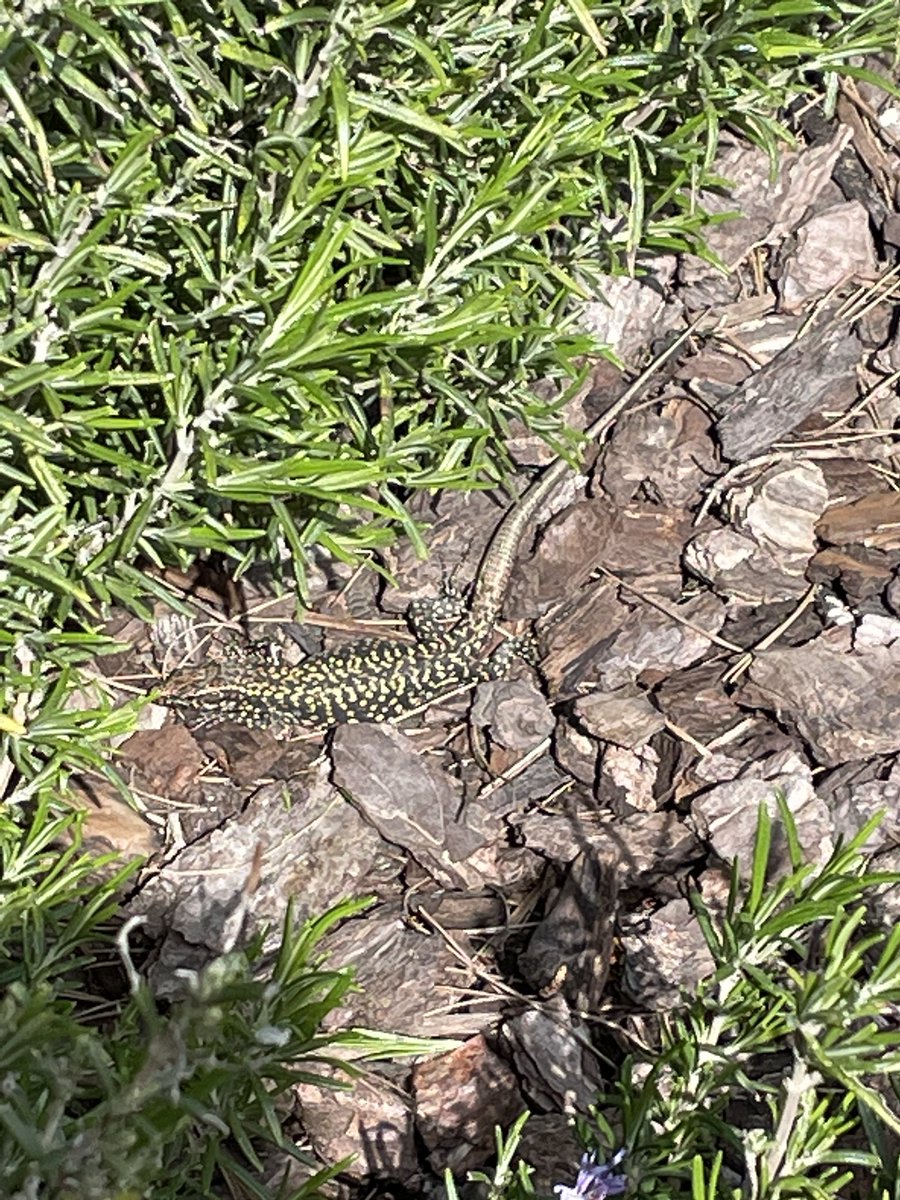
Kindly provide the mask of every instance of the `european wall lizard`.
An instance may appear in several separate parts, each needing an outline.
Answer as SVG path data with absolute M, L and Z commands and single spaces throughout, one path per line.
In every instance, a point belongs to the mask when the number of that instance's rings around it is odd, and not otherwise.
M 219 660 L 175 672 L 164 684 L 162 701 L 197 718 L 232 720 L 251 727 L 290 726 L 319 730 L 344 722 L 397 721 L 459 690 L 503 673 L 507 660 L 522 647 L 515 638 L 508 641 L 492 656 L 486 653 L 498 622 L 518 547 L 539 509 L 570 468 L 560 456 L 502 519 L 482 559 L 469 608 L 450 627 L 422 612 L 413 624 L 418 640 L 413 645 L 368 637 L 293 666 L 260 663 L 249 658 Z M 641 374 L 615 404 L 585 430 L 586 442 L 604 434 L 637 392 L 692 331 L 690 327 Z

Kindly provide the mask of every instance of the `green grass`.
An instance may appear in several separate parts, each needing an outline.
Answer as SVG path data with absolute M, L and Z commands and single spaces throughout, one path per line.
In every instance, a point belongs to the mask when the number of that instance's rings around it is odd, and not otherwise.
M 330 927 L 366 907 L 367 901 L 346 902 L 322 917 L 295 928 L 291 910 L 286 912 L 280 950 L 273 962 L 261 953 L 262 937 L 211 961 L 202 971 L 184 973 L 184 996 L 163 1008 L 157 1005 L 133 962 L 140 926 L 117 928 L 118 892 L 134 872 L 133 865 L 111 874 L 110 863 L 83 854 L 78 847 L 79 821 L 70 814 L 57 818 L 42 804 L 24 832 L 0 817 L 0 1077 L 0 1195 L 58 1200 L 97 1200 L 150 1196 L 157 1200 L 208 1198 L 212 1185 L 268 1200 L 278 1193 L 262 1185 L 263 1163 L 301 1159 L 311 1180 L 291 1197 L 317 1196 L 332 1172 L 298 1150 L 282 1130 L 280 1101 L 293 1083 L 320 1082 L 326 1087 L 348 1086 L 360 1062 L 424 1052 L 442 1045 L 355 1030 L 322 1035 L 318 1026 L 353 986 L 349 970 L 328 970 L 315 946 Z M 67 834 L 75 840 L 62 852 L 57 840 Z M 337 1066 L 347 1083 L 336 1082 L 332 1068 Z M 107 985 L 118 978 L 120 994 Z
M 199 553 L 219 550 L 240 571 L 259 557 L 282 563 L 286 549 L 301 591 L 308 549 L 319 544 L 343 557 L 379 547 L 397 526 L 411 529 L 401 502 L 408 490 L 468 485 L 503 468 L 502 435 L 515 416 L 554 435 L 558 412 L 533 398 L 528 387 L 542 374 L 568 380 L 589 340 L 573 331 L 573 300 L 589 295 L 599 272 L 634 260 L 640 250 L 702 248 L 697 189 L 707 181 L 723 122 L 776 150 L 778 105 L 820 72 L 827 86 L 859 55 L 891 44 L 895 5 L 702 3 L 602 8 L 572 5 L 430 5 L 400 1 L 357 5 L 72 3 L 19 13 L 0 40 L 2 301 L 1 474 L 12 490 L 2 515 L 6 556 L 17 580 L 48 593 L 37 619 L 90 621 L 104 603 L 136 604 L 152 587 L 134 562 L 186 564 Z
M 618 1097 L 625 1143 L 635 1148 L 634 1162 L 648 1196 L 736 1197 L 732 1171 L 749 1181 L 747 1194 L 781 1200 L 794 1196 L 818 1200 L 870 1191 L 864 1180 L 893 1190 L 897 1185 L 897 1155 L 891 1144 L 900 1132 L 896 1091 L 900 1076 L 900 1036 L 893 1013 L 900 998 L 900 929 L 886 929 L 878 913 L 878 891 L 900 882 L 900 874 L 872 871 L 863 847 L 881 818 L 876 817 L 820 866 L 804 860 L 786 802 L 779 802 L 779 823 L 787 832 L 792 868 L 781 878 L 772 875 L 772 825 L 764 807 L 760 812 L 754 859 L 747 884 L 741 884 L 735 867 L 726 911 L 717 919 L 697 903 L 717 971 L 664 1029 L 661 1051 L 643 1088 L 634 1088 L 632 1061 L 622 1071 Z
M 900 1102 L 900 1034 L 896 1016 L 900 995 L 900 928 L 885 929 L 878 917 L 877 898 L 885 886 L 900 884 L 900 874 L 872 871 L 864 845 L 881 818 L 876 818 L 821 865 L 804 861 L 788 806 L 779 801 L 779 821 L 787 836 L 792 866 L 778 878 L 772 867 L 772 822 L 761 807 L 753 862 L 746 882 L 733 868 L 731 892 L 724 912 L 714 916 L 695 898 L 716 968 L 662 1023 L 656 1045 L 647 1045 L 647 1024 L 633 1054 L 615 1066 L 613 1086 L 579 1127 L 584 1141 L 600 1162 L 609 1162 L 620 1147 L 625 1153 L 615 1172 L 628 1176 L 629 1193 L 653 1200 L 845 1200 L 854 1197 L 893 1200 L 900 1194 Z M 524 1120 L 498 1141 L 498 1166 L 491 1177 L 478 1175 L 493 1200 L 526 1200 L 534 1194 L 530 1168 L 517 1157 Z M 572 1187 L 579 1168 L 573 1161 L 570 1178 L 558 1182 Z
M 253 1132 L 267 1125 L 264 1101 L 228 1078 L 226 1116 L 199 1074 L 191 1110 L 140 1097 L 141 1049 L 149 1038 L 215 1038 L 191 1002 L 164 1019 L 138 987 L 97 1027 L 83 978 L 115 912 L 113 890 L 90 883 L 90 865 L 76 852 L 54 853 L 70 773 L 87 769 L 116 780 L 109 743 L 134 725 L 134 707 L 118 708 L 78 668 L 114 647 L 101 622 L 114 605 L 147 617 L 159 597 L 177 606 L 157 571 L 216 553 L 238 577 L 253 562 L 266 561 L 302 601 L 313 547 L 350 561 L 374 553 L 400 532 L 424 544 L 404 505 L 415 491 L 487 485 L 504 477 L 506 431 L 520 418 L 555 446 L 573 446 L 559 413 L 593 346 L 576 319 L 603 272 L 637 269 L 656 250 L 704 252 L 699 188 L 709 185 L 721 128 L 739 132 L 774 154 L 786 135 L 778 111 L 798 95 L 832 105 L 841 74 L 860 75 L 863 55 L 896 50 L 896 1 L 792 0 L 758 4 L 721 0 L 623 4 L 376 1 L 318 6 L 232 0 L 7 2 L 0 26 L 0 788 L 3 1023 L 24 1091 L 1 1101 L 9 1187 L 25 1186 L 41 1145 L 61 1171 L 75 1136 L 134 1139 L 133 1179 L 109 1180 L 110 1194 L 131 1195 L 178 1153 L 193 1181 L 229 1169 L 251 1178 Z M 197 987 L 219 997 L 235 1047 L 248 1049 L 261 1003 L 248 953 Z M 199 1115 L 216 1111 L 233 1135 L 225 1164 Z M 539 377 L 557 381 L 557 402 L 537 400 L 531 387 Z M 70 1043 L 73 1052 L 56 1090 L 52 1064 Z M 276 1052 L 259 1069 L 275 1088 L 281 1068 Z

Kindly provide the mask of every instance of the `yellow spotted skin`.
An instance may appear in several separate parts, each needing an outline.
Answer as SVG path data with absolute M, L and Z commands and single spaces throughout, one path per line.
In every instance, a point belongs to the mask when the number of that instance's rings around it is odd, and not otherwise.
M 462 687 L 470 687 L 504 670 L 508 658 L 521 647 L 514 640 L 491 657 L 481 652 L 487 639 L 484 631 L 465 618 L 452 631 L 412 644 L 373 639 L 360 640 L 292 667 L 258 662 L 250 658 L 228 658 L 173 673 L 164 687 L 164 701 L 173 707 L 196 716 L 229 720 L 254 728 L 286 724 L 308 729 L 324 729 L 338 724 L 367 721 L 395 721 Z
M 291 667 L 264 663 L 249 657 L 223 659 L 175 672 L 165 683 L 162 701 L 202 722 L 229 719 L 252 728 L 290 727 L 322 731 L 340 723 L 398 721 L 455 692 L 504 674 L 514 656 L 532 657 L 529 639 L 508 638 L 493 655 L 487 653 L 500 613 L 519 541 L 545 494 L 559 477 L 559 469 L 552 466 L 545 476 L 507 516 L 496 531 L 482 562 L 469 612 L 458 595 L 450 593 L 436 600 L 413 603 L 408 615 L 418 640 L 413 644 L 366 638 Z
M 486 551 L 468 612 L 459 596 L 451 592 L 435 600 L 415 601 L 407 615 L 418 639 L 414 644 L 365 638 L 292 667 L 267 664 L 249 656 L 216 660 L 171 674 L 163 688 L 163 702 L 204 721 L 229 720 L 254 728 L 291 726 L 313 731 L 357 721 L 400 721 L 445 697 L 506 673 L 514 655 L 533 658 L 529 638 L 509 638 L 492 654 L 487 653 L 503 603 L 517 546 L 541 499 L 559 475 L 553 467 L 538 486 L 504 518 Z
M 365 638 L 292 667 L 264 663 L 249 657 L 223 659 L 175 672 L 164 685 L 163 701 L 196 719 L 229 720 L 257 728 L 289 726 L 320 731 L 342 723 L 399 720 L 448 695 L 504 673 L 515 654 L 532 657 L 528 639 L 508 638 L 494 654 L 486 653 L 496 627 L 519 542 L 538 505 L 561 472 L 555 465 L 507 516 L 496 531 L 482 562 L 469 611 L 465 610 L 461 597 L 451 592 L 436 600 L 414 602 L 408 615 L 418 641 L 412 644 Z

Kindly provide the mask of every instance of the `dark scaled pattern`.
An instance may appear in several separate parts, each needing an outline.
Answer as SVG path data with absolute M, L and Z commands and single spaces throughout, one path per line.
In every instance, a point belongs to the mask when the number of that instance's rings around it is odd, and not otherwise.
M 294 666 L 266 665 L 246 659 L 229 658 L 173 673 L 163 688 L 162 700 L 198 721 L 230 720 L 256 728 L 323 730 L 338 724 L 354 722 L 398 721 L 457 691 L 505 674 L 514 655 L 535 661 L 531 639 L 509 638 L 492 655 L 487 652 L 496 628 L 517 547 L 540 502 L 566 463 L 551 467 L 537 486 L 501 522 L 483 560 L 468 610 L 461 595 L 450 587 L 436 599 L 414 601 L 407 616 L 417 640 L 414 645 L 367 638 Z
M 377 639 L 358 640 L 294 666 L 260 663 L 259 659 L 230 657 L 174 672 L 164 685 L 162 701 L 197 719 L 234 721 L 249 727 L 291 726 L 317 731 L 342 723 L 398 720 L 454 692 L 505 674 L 513 655 L 527 653 L 524 639 L 508 639 L 492 655 L 485 652 L 491 630 L 466 615 L 447 627 L 454 614 L 446 596 L 431 604 L 420 602 L 410 615 L 418 640 L 413 644 Z

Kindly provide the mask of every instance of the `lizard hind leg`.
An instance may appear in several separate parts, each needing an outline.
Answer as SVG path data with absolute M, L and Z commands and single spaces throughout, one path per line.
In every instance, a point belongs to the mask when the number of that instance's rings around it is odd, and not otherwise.
M 539 665 L 540 657 L 536 640 L 530 632 L 505 639 L 488 657 L 485 662 L 485 678 L 490 679 L 504 678 L 508 675 L 514 662 L 518 658 L 535 668 Z

